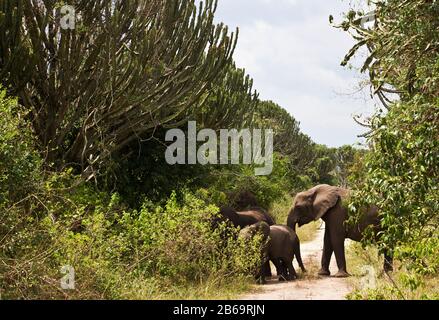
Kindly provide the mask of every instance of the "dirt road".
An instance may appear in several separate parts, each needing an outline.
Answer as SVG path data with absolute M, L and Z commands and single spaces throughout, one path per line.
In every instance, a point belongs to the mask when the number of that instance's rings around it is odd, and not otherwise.
M 240 298 L 244 300 L 344 300 L 346 295 L 351 292 L 347 279 L 342 279 L 330 277 L 318 277 L 317 273 L 320 262 L 323 244 L 324 229 L 319 229 L 316 237 L 313 241 L 301 244 L 301 253 L 305 266 L 308 270 L 306 275 L 300 274 L 300 269 L 294 260 L 294 266 L 299 275 L 299 280 L 291 282 L 278 282 L 276 276 L 269 280 L 267 285 L 255 287 L 255 293 L 249 294 Z M 334 257 L 332 257 L 331 266 L 331 273 L 335 274 L 337 270 Z M 276 274 L 275 269 L 272 274 Z

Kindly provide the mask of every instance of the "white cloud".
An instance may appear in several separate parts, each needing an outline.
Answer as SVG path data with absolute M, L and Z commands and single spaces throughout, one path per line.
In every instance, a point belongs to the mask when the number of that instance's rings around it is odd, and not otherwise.
M 311 0 L 307 1 L 293 0 L 220 0 L 218 19 L 227 23 L 232 27 L 240 26 L 240 37 L 235 55 L 238 66 L 246 68 L 247 72 L 254 78 L 256 89 L 260 92 L 261 98 L 273 100 L 285 108 L 297 119 L 301 122 L 303 131 L 311 136 L 314 141 L 332 146 L 354 143 L 358 141 L 357 135 L 363 132 L 364 128 L 359 127 L 352 119 L 352 114 L 372 112 L 372 101 L 367 102 L 357 96 L 350 95 L 358 83 L 358 73 L 340 68 L 340 62 L 353 44 L 352 39 L 346 34 L 330 26 L 328 19 L 330 14 L 336 16 L 347 9 L 336 0 Z
M 299 0 L 258 0 L 253 2 L 261 2 L 267 4 L 277 5 L 281 4 L 281 5 L 285 4 L 292 5 L 297 5 Z

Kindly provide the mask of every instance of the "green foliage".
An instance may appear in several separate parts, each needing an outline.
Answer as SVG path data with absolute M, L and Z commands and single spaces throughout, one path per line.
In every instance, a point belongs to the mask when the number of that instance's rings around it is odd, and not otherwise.
M 114 154 L 144 135 L 151 135 L 158 126 L 177 126 L 186 120 L 187 115 L 196 111 L 208 97 L 208 91 L 218 79 L 226 75 L 225 71 L 230 66 L 237 38 L 235 33 L 230 33 L 224 24 L 215 24 L 214 17 L 217 1 L 206 1 L 201 4 L 194 0 L 137 1 L 77 0 L 68 2 L 76 9 L 76 28 L 72 30 L 61 29 L 59 3 L 52 1 L 26 1 L 4 0 L 0 5 L 0 33 L 5 36 L 0 39 L 0 74 L 3 84 L 7 85 L 11 94 L 20 97 L 20 102 L 31 115 L 32 123 L 40 143 L 47 153 L 47 163 L 58 169 L 66 163 L 75 163 L 88 179 L 92 177 L 101 164 L 106 164 Z M 244 83 L 246 94 L 250 81 L 241 75 L 232 82 L 232 90 Z
M 413 291 L 417 289 L 417 282 L 409 280 L 418 275 L 437 275 L 439 270 L 438 257 L 439 215 L 439 102 L 438 98 L 439 86 L 438 58 L 439 58 L 438 34 L 430 31 L 437 29 L 439 7 L 436 2 L 414 0 L 401 2 L 392 0 L 377 3 L 375 28 L 369 29 L 362 28 L 357 14 L 350 14 L 342 25 L 345 30 L 352 29 L 359 44 L 347 55 L 346 63 L 361 46 L 366 46 L 370 52 L 370 57 L 364 62 L 363 71 L 369 71 L 371 83 L 387 110 L 379 110 L 370 121 L 371 130 L 369 141 L 370 150 L 364 158 L 364 162 L 356 168 L 355 177 L 359 178 L 356 183 L 357 192 L 352 199 L 351 208 L 353 212 L 360 213 L 359 208 L 372 203 L 378 205 L 381 211 L 383 232 L 379 236 L 378 246 L 380 250 L 389 249 L 394 250 L 395 256 L 404 262 L 407 273 L 403 284 Z M 385 95 L 391 93 L 398 94 L 398 100 L 393 102 Z
M 270 175 L 262 176 L 255 176 L 254 171 L 256 166 L 250 165 L 215 166 L 211 169 L 210 174 L 207 178 L 205 187 L 213 193 L 219 192 L 228 196 L 234 195 L 242 191 L 249 191 L 255 195 L 259 205 L 263 208 L 270 208 L 277 201 L 282 199 L 285 193 L 293 189 L 298 184 L 294 185 L 295 181 L 291 179 L 289 163 L 289 159 L 275 152 L 273 159 L 273 171 Z M 215 203 L 218 205 L 232 205 L 232 200 L 229 196 L 226 203 Z M 221 197 L 214 197 L 221 200 Z
M 354 180 L 350 180 L 350 178 L 357 169 L 357 167 L 361 162 L 362 157 L 366 154 L 366 150 L 359 149 L 346 145 L 348 146 L 343 146 L 337 149 L 335 153 L 336 161 L 336 168 L 335 172 L 338 185 L 345 187 L 349 187 Z
M 160 288 L 159 282 L 172 287 L 177 291 L 196 283 L 208 283 L 214 277 L 219 287 L 226 278 L 246 279 L 260 262 L 259 252 L 261 244 L 257 238 L 251 243 L 242 243 L 236 240 L 238 230 L 231 229 L 227 232 L 236 236 L 224 239 L 220 237 L 226 224 L 215 230 L 211 229 L 212 218 L 218 210 L 192 194 L 184 192 L 181 202 L 173 194 L 163 207 L 146 201 L 140 211 L 126 210 L 116 194 L 109 198 L 85 183 L 70 190 L 65 188 L 67 181 L 77 181 L 69 173 L 54 175 L 37 196 L 31 212 L 26 217 L 20 214 L 21 206 L 10 207 L 1 217 L 0 268 L 2 298 L 34 298 L 119 299 L 127 296 L 150 300 Z M 76 289 L 72 291 L 62 291 L 59 286 L 61 277 L 60 268 L 65 265 L 74 266 L 76 277 Z M 149 292 L 144 296 L 139 296 L 133 291 L 136 286 L 141 286 L 141 292 Z M 171 289 L 166 295 L 173 296 Z M 44 208 L 38 204 L 44 201 Z M 42 216 L 40 210 L 47 210 Z
M 238 230 L 231 229 L 225 224 L 214 230 L 210 226 L 219 208 L 203 200 L 208 197 L 205 191 L 199 190 L 196 194 L 183 190 L 159 204 L 146 200 L 138 211 L 127 207 L 118 194 L 99 191 L 97 187 L 72 174 L 71 169 L 56 173 L 44 172 L 33 140 L 28 121 L 14 100 L 5 98 L 4 89 L 0 96 L 0 107 L 2 112 L 0 144 L 1 192 L 0 215 L 0 292 L 3 299 L 68 299 L 108 299 L 131 298 L 141 299 L 178 297 L 179 298 L 215 296 L 208 287 L 223 288 L 232 296 L 239 288 L 232 291 L 230 281 L 240 283 L 242 289 L 252 281 L 250 276 L 260 261 L 260 243 L 257 238 L 250 243 L 242 243 L 236 240 Z M 60 288 L 61 267 L 66 265 L 74 266 L 76 279 L 76 289 L 71 292 Z M 233 236 L 223 239 L 224 231 Z
M 349 268 L 354 276 L 350 280 L 354 290 L 348 295 L 348 299 L 355 300 L 407 300 L 411 299 L 420 300 L 437 300 L 439 297 L 439 278 L 436 276 L 427 275 L 408 268 L 403 264 L 397 264 L 395 272 L 389 274 L 385 274 L 379 271 L 382 267 L 382 260 L 376 249 L 365 250 L 358 244 L 353 243 L 348 248 L 348 260 Z M 364 274 L 364 266 L 368 266 L 368 269 L 374 271 Z M 373 282 L 365 281 L 369 276 L 373 276 Z M 425 242 L 418 247 L 423 249 L 430 246 L 425 246 Z M 437 247 L 437 240 L 434 245 Z
M 291 170 L 294 170 L 294 173 L 301 172 L 305 170 L 309 167 L 315 156 L 314 152 L 315 144 L 309 137 L 301 132 L 299 122 L 284 109 L 272 101 L 262 101 L 258 106 L 253 125 L 254 127 L 271 129 L 275 132 L 274 143 L 274 150 L 280 154 L 289 158 Z
M 346 155 L 349 150 L 352 154 L 356 152 L 353 148 L 348 146 L 337 149 L 314 143 L 310 137 L 301 132 L 300 127 L 300 123 L 284 109 L 272 101 L 262 101 L 258 106 L 254 121 L 254 126 L 256 127 L 273 129 L 275 134 L 274 139 L 274 149 L 283 162 L 283 165 L 277 164 L 284 168 L 284 178 L 290 182 L 283 185 L 291 192 L 301 191 L 317 184 L 325 183 L 335 185 L 342 183 L 341 177 L 348 169 L 353 160 Z
M 411 0 L 402 2 L 397 0 L 375 2 L 375 26 L 371 28 L 361 25 L 361 19 L 365 12 L 350 11 L 347 15 L 346 20 L 339 27 L 346 31 L 351 30 L 357 43 L 345 58 L 342 64 L 346 65 L 357 51 L 364 46 L 368 49 L 370 54 L 364 62 L 361 71 L 369 73 L 370 80 L 375 92 L 387 106 L 389 101 L 385 95 L 391 93 L 397 93 L 404 99 L 408 99 L 421 92 L 428 100 L 437 97 L 439 84 L 437 80 L 438 67 L 437 56 L 439 49 L 439 35 L 432 31 L 438 28 L 439 22 L 437 18 L 439 7 L 435 1 Z M 370 3 L 372 1 L 361 1 Z
M 6 97 L 6 90 L 0 87 L 0 152 L 0 207 L 9 201 L 17 201 L 21 200 L 28 190 L 32 189 L 35 176 L 39 174 L 40 161 L 37 154 L 33 148 L 35 144 L 32 134 L 30 126 L 25 120 L 26 114 L 18 105 L 16 99 L 11 99 Z
M 386 116 L 377 118 L 373 150 L 365 157 L 365 181 L 358 186 L 360 191 L 352 208 L 357 208 L 366 203 L 376 203 L 382 211 L 383 220 L 382 224 L 386 231 L 382 238 L 383 247 L 396 247 L 396 254 L 408 259 L 411 251 L 413 262 L 426 266 L 417 259 L 427 257 L 422 254 L 418 257 L 415 250 L 407 250 L 406 245 L 419 243 L 419 241 L 437 236 L 437 230 L 439 206 L 439 192 L 438 188 L 439 178 L 439 145 L 438 141 L 439 127 L 437 119 L 438 113 L 438 106 L 425 103 L 417 97 L 413 102 L 396 105 Z M 438 265 L 430 266 L 437 271 Z M 404 255 L 399 249 L 403 249 Z
M 0 76 L 8 91 L 20 99 L 7 99 L 5 90 L 0 89 L 0 289 L 1 298 L 47 299 L 192 298 L 221 297 L 221 288 L 234 295 L 237 282 L 244 288 L 260 263 L 261 238 L 256 237 L 247 242 L 237 238 L 239 232 L 225 224 L 214 230 L 211 223 L 220 205 L 231 204 L 233 195 L 245 191 L 253 192 L 263 208 L 274 207 L 279 217 L 288 211 L 275 203 L 285 199 L 284 194 L 305 189 L 316 183 L 336 183 L 335 166 L 351 162 L 350 157 L 337 158 L 337 150 L 314 144 L 309 137 L 301 133 L 298 122 L 276 103 L 259 101 L 250 76 L 234 66 L 232 56 L 236 43 L 236 34 L 230 34 L 226 25 L 214 23 L 216 1 L 205 2 L 176 0 L 154 1 L 72 1 L 79 15 L 76 30 L 61 30 L 58 19 L 59 3 L 4 0 L 0 7 Z M 202 128 L 265 128 L 275 130 L 274 170 L 270 176 L 254 176 L 254 165 L 208 166 L 170 166 L 165 163 L 164 133 L 169 128 L 184 128 L 188 119 L 196 119 Z M 60 289 L 60 268 L 66 265 L 74 267 L 76 274 L 76 289 L 68 292 Z
M 149 139 L 141 143 L 140 148 L 137 143 L 133 146 L 126 149 L 124 153 L 126 156 L 113 157 L 113 161 L 99 177 L 98 182 L 103 189 L 119 193 L 123 201 L 133 208 L 139 209 L 145 198 L 158 203 L 166 199 L 175 191 L 186 189 L 194 191 L 201 187 L 206 186 L 205 181 L 209 175 L 209 168 L 199 165 L 190 165 L 176 166 L 167 164 L 165 160 L 166 145 L 161 142 L 165 140 L 165 129 L 160 129 L 155 134 L 155 139 Z
M 214 81 L 209 92 L 208 97 L 204 104 L 194 112 L 194 117 L 201 128 L 219 129 L 232 128 L 238 129 L 247 128 L 252 125 L 255 111 L 259 101 L 257 92 L 253 90 L 253 80 L 246 74 L 244 69 L 239 69 L 232 63 Z

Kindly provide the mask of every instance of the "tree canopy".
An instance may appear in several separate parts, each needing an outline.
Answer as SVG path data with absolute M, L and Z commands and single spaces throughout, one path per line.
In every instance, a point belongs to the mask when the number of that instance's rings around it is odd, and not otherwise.
M 55 1 L 22 1 L 6 0 L 1 3 L 0 30 L 2 36 L 0 46 L 0 76 L 12 95 L 18 96 L 21 104 L 29 110 L 35 132 L 47 154 L 47 159 L 58 167 L 64 163 L 78 163 L 88 178 L 93 174 L 95 167 L 107 162 L 111 155 L 160 126 L 178 126 L 208 98 L 208 90 L 223 77 L 232 78 L 229 82 L 232 87 L 239 81 L 245 94 L 248 90 L 249 80 L 242 79 L 242 75 L 233 76 L 225 71 L 230 65 L 238 34 L 228 32 L 228 28 L 222 24 L 216 25 L 213 20 L 217 2 L 209 0 L 199 4 L 194 0 L 135 1 L 81 0 L 70 2 L 76 9 L 77 28 L 64 30 L 60 24 L 60 4 Z

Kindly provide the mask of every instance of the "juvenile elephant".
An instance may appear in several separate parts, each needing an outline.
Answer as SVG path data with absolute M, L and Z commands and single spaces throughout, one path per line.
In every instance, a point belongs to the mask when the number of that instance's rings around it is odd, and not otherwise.
M 255 278 L 259 284 L 265 284 L 266 282 L 265 278 L 267 271 L 267 265 L 269 269 L 268 253 L 267 255 L 268 248 L 268 244 L 270 233 L 270 226 L 265 222 L 259 222 L 240 230 L 239 237 L 247 242 L 257 235 L 261 235 L 261 245 L 262 243 L 260 254 L 260 258 L 261 264 L 259 268 L 255 272 Z
M 268 212 L 261 208 L 257 207 L 251 208 L 246 211 L 237 212 L 236 210 L 230 207 L 225 206 L 225 207 L 220 208 L 220 213 L 219 211 L 221 217 L 226 219 L 231 222 L 235 227 L 239 227 L 244 228 L 251 225 L 255 224 L 259 222 L 265 222 L 270 226 L 275 224 L 274 220 L 268 213 Z
M 243 228 L 256 224 L 260 222 L 264 222 L 270 226 L 275 224 L 274 220 L 267 211 L 263 209 L 258 207 L 252 208 L 246 211 L 238 212 L 234 209 L 225 205 L 224 207 L 220 208 L 219 217 L 215 223 L 215 224 L 221 221 L 230 221 L 234 227 L 238 227 Z M 264 266 L 264 275 L 271 278 L 271 270 L 268 261 Z
M 349 195 L 349 191 L 343 188 L 326 185 L 318 185 L 310 190 L 297 194 L 295 198 L 293 206 L 289 214 L 287 224 L 291 228 L 295 229 L 296 224 L 300 226 L 322 219 L 325 223 L 325 229 L 323 253 L 319 275 L 326 276 L 330 275 L 329 265 L 332 254 L 334 251 L 337 264 L 339 270 L 335 277 L 345 277 L 349 276 L 346 266 L 344 243 L 346 238 L 361 242 L 364 231 L 368 226 L 372 225 L 377 234 L 380 230 L 380 219 L 378 215 L 378 208 L 375 206 L 371 206 L 366 210 L 361 219 L 356 225 L 347 225 L 346 221 L 348 218 L 348 210 L 343 204 L 343 200 Z M 392 258 L 390 254 L 385 254 L 384 271 L 390 271 L 393 269 L 392 264 Z
M 270 232 L 267 251 L 268 259 L 273 262 L 276 268 L 278 276 L 280 281 L 285 280 L 293 280 L 297 278 L 297 275 L 293 265 L 293 260 L 295 256 L 298 263 L 303 272 L 307 272 L 303 264 L 300 251 L 300 241 L 295 231 L 290 227 L 282 225 L 274 225 L 270 227 Z
M 300 252 L 300 242 L 298 237 L 294 230 L 286 226 L 280 225 L 269 226 L 266 222 L 259 222 L 240 230 L 240 237 L 244 239 L 250 239 L 257 234 L 262 235 L 262 241 L 263 245 L 261 249 L 261 266 L 256 273 L 256 277 L 259 283 L 263 284 L 266 283 L 265 278 L 265 268 L 266 264 L 272 261 L 276 268 L 279 281 L 296 279 L 297 275 L 292 263 L 295 256 L 303 272 L 307 272 L 303 264 Z

